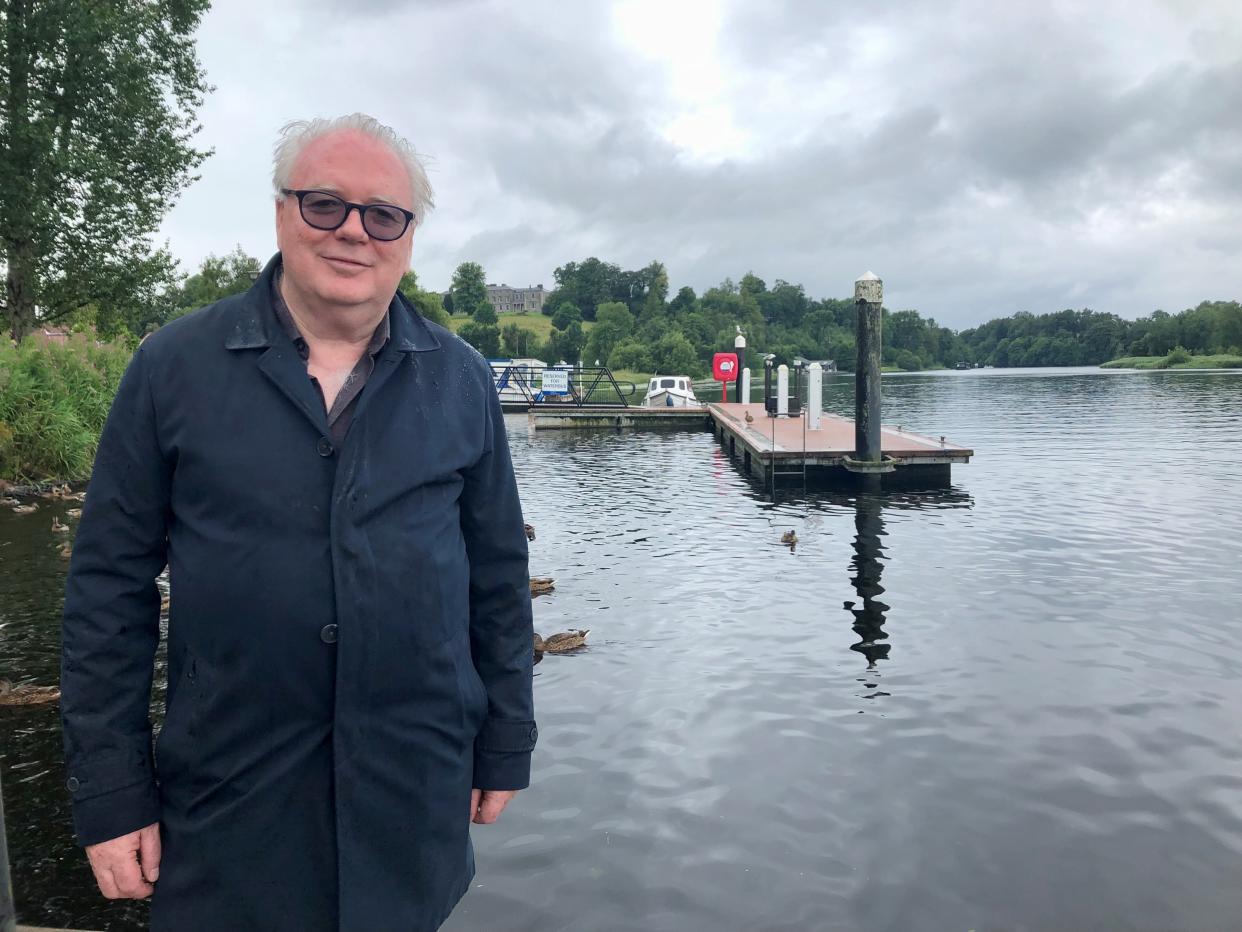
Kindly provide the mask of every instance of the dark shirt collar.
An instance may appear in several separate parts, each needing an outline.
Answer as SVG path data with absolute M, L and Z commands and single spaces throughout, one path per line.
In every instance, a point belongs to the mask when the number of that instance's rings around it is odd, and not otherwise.
M 271 281 L 282 264 L 281 253 L 276 253 L 269 261 L 250 290 L 242 295 L 224 301 L 231 303 L 224 345 L 229 350 L 241 350 L 267 348 L 283 333 L 275 315 L 272 303 Z M 436 351 L 442 348 L 433 326 L 422 317 L 401 293 L 397 291 L 389 308 L 389 318 L 391 350 L 399 353 Z
M 283 275 L 283 268 L 277 268 L 271 280 L 271 302 L 277 318 L 283 330 L 294 344 L 303 359 L 308 359 L 309 348 L 294 319 L 282 294 L 280 286 Z M 373 357 L 382 350 L 389 340 L 391 331 L 390 318 L 391 310 L 388 310 L 374 331 L 367 347 L 367 353 Z

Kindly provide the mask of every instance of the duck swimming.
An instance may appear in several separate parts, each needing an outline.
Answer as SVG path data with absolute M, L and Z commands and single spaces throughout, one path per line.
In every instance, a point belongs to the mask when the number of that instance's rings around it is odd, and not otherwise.
M 790 530 L 783 533 L 781 539 L 781 543 L 791 547 L 791 548 L 797 544 L 798 540 L 795 530 Z
M 29 685 L 13 686 L 8 680 L 0 680 L 0 706 L 11 706 L 34 705 L 57 701 L 60 697 L 60 687 L 41 687 Z
M 534 634 L 533 643 L 534 650 L 539 653 L 547 652 L 560 653 L 571 651 L 584 646 L 589 629 L 583 630 L 572 630 L 551 635 L 546 640 L 537 633 Z
M 554 588 L 554 580 L 549 577 L 530 577 L 530 592 L 532 596 L 535 596 L 551 592 Z

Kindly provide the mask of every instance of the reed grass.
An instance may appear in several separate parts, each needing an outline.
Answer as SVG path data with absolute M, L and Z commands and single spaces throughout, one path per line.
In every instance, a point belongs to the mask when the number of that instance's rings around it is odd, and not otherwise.
M 128 346 L 101 344 L 80 333 L 64 344 L 46 343 L 32 336 L 17 347 L 7 344 L 0 347 L 0 478 L 17 482 L 81 480 L 89 476 L 99 438 L 118 384 L 132 354 Z

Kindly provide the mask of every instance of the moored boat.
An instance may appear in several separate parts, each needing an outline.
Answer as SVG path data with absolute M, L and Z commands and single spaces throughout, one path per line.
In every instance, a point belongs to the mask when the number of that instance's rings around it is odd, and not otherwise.
M 694 394 L 691 380 L 688 376 L 679 375 L 675 376 L 659 376 L 651 378 L 644 402 L 644 407 L 698 407 L 703 405 Z

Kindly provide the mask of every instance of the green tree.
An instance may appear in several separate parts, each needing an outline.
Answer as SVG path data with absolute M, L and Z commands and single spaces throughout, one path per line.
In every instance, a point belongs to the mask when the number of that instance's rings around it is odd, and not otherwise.
M 478 323 L 473 321 L 464 325 L 458 332 L 458 336 L 470 344 L 485 357 L 490 358 L 498 357 L 500 353 L 500 329 L 494 325 Z
M 176 288 L 169 292 L 168 301 L 172 308 L 172 316 L 180 316 L 224 298 L 248 290 L 253 284 L 260 270 L 259 260 L 247 254 L 239 244 L 230 252 L 222 256 L 210 254 L 203 260 L 197 272 L 189 276 Z
M 470 262 L 462 262 L 453 273 L 450 295 L 452 299 L 452 312 L 474 317 L 479 308 L 487 302 L 487 295 L 484 271 L 480 263 Z
M 445 327 L 449 326 L 450 316 L 443 305 L 443 298 L 439 293 L 424 291 L 418 286 L 416 273 L 412 269 L 403 275 L 397 289 L 412 303 L 417 311 L 426 319 Z
M 155 309 L 169 310 L 163 297 L 175 282 L 175 264 L 166 251 L 154 249 L 151 236 L 208 153 L 190 145 L 199 128 L 195 115 L 209 89 L 195 51 L 194 35 L 209 0 L 152 0 L 118 3 L 85 3 L 74 0 L 10 0 L 5 7 L 0 33 L 0 253 L 6 280 L 3 302 L 9 331 L 18 340 L 38 322 L 58 322 L 93 304 L 96 323 L 104 330 L 130 329 L 130 317 L 159 317 Z
M 645 289 L 645 293 L 640 311 L 642 317 L 646 318 L 662 313 L 665 309 L 669 287 L 667 271 L 663 263 L 654 260 L 643 270 Z
M 572 321 L 582 321 L 582 314 L 578 307 L 570 302 L 566 301 L 561 303 L 552 316 L 551 324 L 555 328 L 564 330 Z
M 501 348 L 504 354 L 510 357 L 529 358 L 539 349 L 537 334 L 515 322 L 511 322 L 501 329 Z
M 640 372 L 647 372 L 651 370 L 652 366 L 650 351 L 645 344 L 634 340 L 628 340 L 617 345 L 608 358 L 607 365 L 614 370 L 626 370 Z
M 634 326 L 634 316 L 623 302 L 606 302 L 598 306 L 595 325 L 587 339 L 584 351 L 584 358 L 593 364 L 595 360 L 607 361 L 614 347 L 632 333 Z
M 698 374 L 706 367 L 696 359 L 695 347 L 680 330 L 672 330 L 664 335 L 652 348 L 651 355 L 653 364 L 657 371 L 668 374 Z
M 546 361 L 550 363 L 563 360 L 569 363 L 575 363 L 581 359 L 582 349 L 586 342 L 586 338 L 581 323 L 574 321 L 563 331 L 554 329 L 551 333 L 545 352 L 548 357 Z
M 581 309 L 586 320 L 593 320 L 596 307 L 601 303 L 613 300 L 628 300 L 628 292 L 623 296 L 619 295 L 621 269 L 617 266 L 591 256 L 580 263 L 570 262 L 553 271 L 557 286 L 549 297 L 548 304 L 558 308 L 562 302 L 568 301 Z
M 476 323 L 487 325 L 497 325 L 498 319 L 493 303 L 486 300 L 477 306 L 473 313 L 473 318 Z
M 757 277 L 752 272 L 748 272 L 743 277 L 740 283 L 740 293 L 745 296 L 750 296 L 757 297 L 767 292 L 767 286 L 763 279 Z
M 669 312 L 675 316 L 684 312 L 691 310 L 695 307 L 697 301 L 697 297 L 693 289 L 688 286 L 683 286 L 678 291 L 676 295 L 668 305 Z

